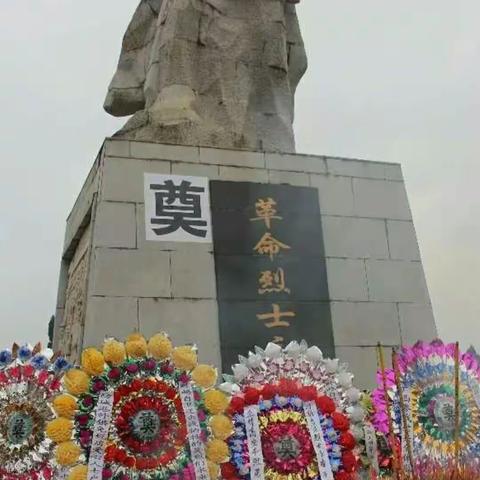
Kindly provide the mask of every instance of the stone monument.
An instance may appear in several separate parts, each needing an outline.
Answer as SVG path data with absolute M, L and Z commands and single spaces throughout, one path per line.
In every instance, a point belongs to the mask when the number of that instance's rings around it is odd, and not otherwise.
M 359 386 L 372 387 L 376 365 L 375 345 L 379 340 L 387 347 L 436 337 L 436 329 L 402 173 L 398 164 L 295 154 L 292 128 L 294 91 L 307 65 L 294 5 L 285 0 L 142 0 L 125 36 L 119 66 L 108 92 L 104 108 L 116 115 L 134 114 L 125 127 L 104 143 L 68 219 L 62 260 L 53 344 L 75 360 L 83 346 L 100 344 L 104 336 L 124 336 L 138 328 L 147 336 L 162 329 L 170 333 L 176 343 L 198 343 L 202 362 L 214 363 L 225 372 L 237 355 L 269 341 L 280 343 L 302 338 L 351 364 Z
M 256 150 L 294 152 L 293 117 L 295 90 L 307 67 L 306 57 L 295 9 L 291 0 L 142 0 L 125 34 L 118 69 L 111 83 L 104 106 L 106 111 L 116 116 L 134 115 L 116 136 L 131 139 L 176 144 Z

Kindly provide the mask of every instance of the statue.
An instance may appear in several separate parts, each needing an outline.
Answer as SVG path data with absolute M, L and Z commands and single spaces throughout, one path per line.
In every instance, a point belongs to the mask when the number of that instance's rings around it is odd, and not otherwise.
M 125 35 L 117 71 L 110 85 L 104 107 L 107 112 L 115 116 L 133 115 L 116 136 L 122 138 L 185 145 L 198 145 L 238 149 L 295 152 L 293 128 L 294 96 L 296 88 L 307 67 L 307 60 L 294 4 L 300 0 L 141 0 Z

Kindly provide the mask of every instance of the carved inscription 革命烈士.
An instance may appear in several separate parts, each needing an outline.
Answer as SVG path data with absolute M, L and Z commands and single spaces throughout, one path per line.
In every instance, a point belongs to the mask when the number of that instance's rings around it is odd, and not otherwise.
M 319 345 L 327 353 L 334 354 L 332 330 L 318 195 L 315 189 L 282 185 L 267 185 L 251 183 L 212 181 L 210 185 L 212 216 L 223 369 L 228 369 L 236 360 L 238 354 L 245 354 L 254 344 L 263 345 L 269 341 L 284 345 L 291 340 L 305 339 L 310 343 Z

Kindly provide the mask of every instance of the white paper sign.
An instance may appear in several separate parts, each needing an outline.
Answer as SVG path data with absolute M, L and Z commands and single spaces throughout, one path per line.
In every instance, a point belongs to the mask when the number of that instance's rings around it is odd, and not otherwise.
M 334 478 L 332 470 L 324 437 L 323 431 L 315 402 L 311 401 L 304 403 L 304 411 L 313 445 L 316 453 L 319 472 L 321 480 L 334 480 Z
M 406 470 L 410 470 L 411 466 L 409 460 L 408 451 L 407 436 L 407 432 L 409 439 L 410 443 L 413 447 L 413 421 L 412 417 L 410 413 L 410 394 L 408 390 L 403 390 L 403 395 L 405 408 L 406 426 L 403 419 L 403 415 L 401 419 L 402 429 L 401 435 L 402 441 L 403 463 Z
M 211 243 L 212 237 L 209 184 L 208 177 L 198 177 L 144 173 L 144 180 L 146 241 Z
M 244 408 L 244 417 L 250 461 L 250 480 L 264 480 L 264 462 L 258 416 L 259 410 L 257 405 L 251 405 Z
M 113 390 L 108 390 L 100 393 L 95 412 L 95 422 L 91 446 L 88 468 L 88 480 L 101 480 L 103 476 L 105 445 L 108 435 L 111 422 L 113 405 Z
M 374 428 L 371 424 L 365 424 L 364 429 L 365 442 L 366 452 L 368 458 L 374 471 L 379 475 L 378 451 L 378 447 L 376 435 Z
M 203 442 L 201 438 L 202 433 L 198 416 L 198 413 L 191 384 L 187 383 L 188 384 L 181 384 L 179 390 L 187 425 L 188 437 L 192 459 L 191 459 L 194 467 L 196 480 L 209 480 L 209 473 L 205 454 L 205 450 Z

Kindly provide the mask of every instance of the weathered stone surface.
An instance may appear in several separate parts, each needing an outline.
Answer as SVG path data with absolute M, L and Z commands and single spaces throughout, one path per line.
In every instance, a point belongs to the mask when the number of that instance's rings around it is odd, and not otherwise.
M 377 362 L 377 353 L 375 347 L 336 347 L 336 356 L 349 365 L 351 371 L 355 377 L 355 385 L 360 386 L 361 388 L 371 390 L 377 386 L 376 380 Z M 385 348 L 384 351 L 385 360 L 388 367 L 391 365 L 391 358 L 392 348 Z
M 421 262 L 412 262 L 381 260 L 366 260 L 366 265 L 370 300 L 384 302 L 429 303 L 429 297 Z
M 134 115 L 117 135 L 122 138 L 188 145 L 200 145 L 242 149 L 294 152 L 293 115 L 295 90 L 307 67 L 306 55 L 293 0 L 275 0 L 141 0 L 126 33 L 117 71 L 111 83 L 105 103 L 105 110 L 115 116 Z
M 59 330 L 57 337 L 63 353 L 73 362 L 79 360 L 82 344 L 82 337 L 84 328 L 86 307 L 87 307 L 87 298 L 88 278 L 91 266 L 90 264 L 91 244 L 91 226 L 89 225 L 83 232 L 68 267 L 67 278 L 65 289 L 65 300 L 62 323 Z
M 312 174 L 310 177 L 311 186 L 317 188 L 319 192 L 320 208 L 322 215 L 331 215 L 354 216 L 354 204 L 352 184 L 352 179 L 345 177 L 339 177 L 328 175 L 316 175 Z
M 159 160 L 180 160 L 184 162 L 195 163 L 199 163 L 199 149 L 197 148 L 187 147 L 179 145 L 172 145 L 156 144 L 144 142 L 130 142 L 131 155 L 133 158 Z
M 296 186 L 310 186 L 310 178 L 308 174 L 299 172 L 292 172 L 284 171 L 270 170 L 268 175 L 269 177 L 269 183 L 274 184 L 286 184 Z
M 222 149 L 206 148 L 200 148 L 200 163 L 228 166 L 233 166 L 255 168 L 265 168 L 265 163 L 264 154 L 259 152 L 237 151 L 231 151 Z
M 390 219 L 407 220 L 411 220 L 411 214 L 406 192 L 405 186 L 402 182 L 394 181 L 371 180 L 360 178 L 353 178 L 353 187 L 355 207 L 355 215 L 362 217 L 372 217 Z
M 86 226 L 90 223 L 91 209 L 94 202 L 95 196 L 99 188 L 99 179 L 97 161 L 90 171 L 82 189 L 76 200 L 74 207 L 68 217 L 64 240 L 64 247 L 63 254 L 69 257 L 71 257 Z
M 395 260 L 420 260 L 420 254 L 416 235 L 413 222 L 407 221 L 395 221 L 389 220 L 387 223 L 388 238 L 391 258 Z
M 264 183 L 268 183 L 268 171 L 261 169 L 246 168 L 232 167 L 228 167 L 220 166 L 220 179 L 223 180 L 245 182 Z
M 91 297 L 87 305 L 83 343 L 84 347 L 93 346 L 98 346 L 104 337 L 115 337 L 121 339 L 126 338 L 131 332 L 139 330 L 138 313 L 138 299 L 130 297 Z
M 144 203 L 144 173 L 152 173 L 167 174 L 171 173 L 171 162 L 167 161 L 141 160 L 136 159 L 133 162 L 131 159 L 111 157 L 107 157 L 104 162 L 104 172 L 101 199 L 105 201 Z
M 397 345 L 401 343 L 398 311 L 395 303 L 353 302 L 333 302 L 331 305 L 335 344 L 339 346 L 373 346 L 380 342 L 385 345 Z
M 99 202 L 96 214 L 94 234 L 94 245 L 112 248 L 136 248 L 136 219 L 135 204 L 129 203 L 107 202 Z
M 118 139 L 109 139 L 105 140 L 104 153 L 106 157 L 130 157 L 130 145 L 132 143 L 126 140 L 124 141 Z
M 368 291 L 366 279 L 365 265 L 363 260 L 345 259 L 329 258 L 327 261 L 327 270 L 329 290 L 331 300 L 360 301 L 368 301 Z
M 216 298 L 215 267 L 213 254 L 209 252 L 201 252 L 193 248 L 187 250 L 172 252 L 171 257 L 172 279 L 172 293 L 174 298 L 183 298 L 212 299 Z
M 96 248 L 95 253 L 92 295 L 99 296 L 124 297 L 171 297 L 170 269 L 170 256 L 168 252 L 159 251 L 121 250 L 116 249 Z
M 437 337 L 437 330 L 431 305 L 405 304 L 399 304 L 399 310 L 402 339 L 404 344 L 412 344 L 419 340 L 430 341 Z
M 377 219 L 369 219 L 349 217 L 323 216 L 322 220 L 325 244 L 325 253 L 327 257 L 354 258 L 366 258 L 387 259 L 389 254 L 386 231 L 385 221 Z
M 379 162 L 356 160 L 352 160 L 340 158 L 327 158 L 328 173 L 334 175 L 358 177 L 359 178 L 366 178 L 388 180 L 402 181 L 401 167 L 397 164 L 390 164 Z
M 275 170 L 279 170 L 303 172 L 316 173 L 327 173 L 327 166 L 323 157 L 306 155 L 297 155 L 273 153 L 268 153 L 265 155 L 266 161 L 266 167 Z
M 219 166 L 215 165 L 210 165 L 179 163 L 172 163 L 172 174 L 177 175 L 185 175 L 192 176 L 207 177 L 211 180 L 215 180 L 219 179 Z

